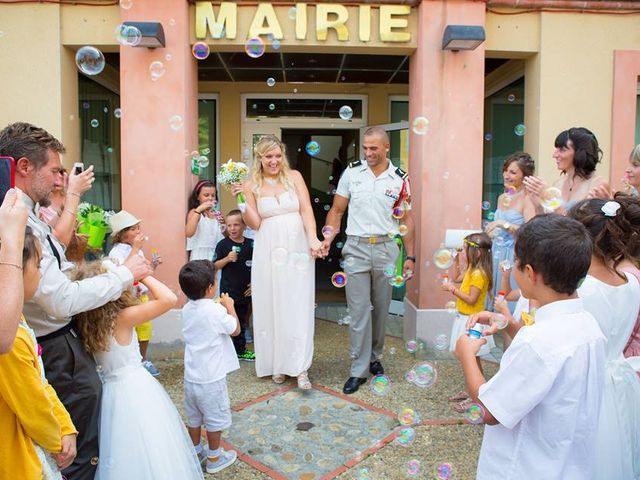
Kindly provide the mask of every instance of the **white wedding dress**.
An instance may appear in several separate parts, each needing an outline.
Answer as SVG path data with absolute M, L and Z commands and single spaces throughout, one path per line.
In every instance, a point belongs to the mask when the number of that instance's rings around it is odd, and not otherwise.
M 100 457 L 95 480 L 153 480 L 162 479 L 201 480 L 203 475 L 197 456 L 180 415 L 162 385 L 148 373 L 142 365 L 137 337 L 134 330 L 131 344 L 122 347 L 112 337 L 109 351 L 96 353 L 95 358 L 103 380 L 100 426 Z

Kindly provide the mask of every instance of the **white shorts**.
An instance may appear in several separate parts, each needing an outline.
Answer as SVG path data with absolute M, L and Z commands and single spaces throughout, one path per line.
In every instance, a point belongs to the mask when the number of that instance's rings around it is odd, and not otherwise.
M 201 427 L 203 424 L 208 432 L 216 432 L 226 430 L 231 426 L 232 420 L 226 378 L 216 381 L 204 384 L 194 383 L 184 380 L 185 396 L 185 407 L 187 419 L 187 425 L 191 428 Z

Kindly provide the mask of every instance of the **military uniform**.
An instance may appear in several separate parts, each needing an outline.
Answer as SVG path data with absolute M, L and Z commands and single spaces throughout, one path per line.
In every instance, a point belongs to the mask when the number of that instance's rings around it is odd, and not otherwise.
M 336 194 L 349 199 L 348 215 L 346 232 L 347 238 L 342 250 L 345 272 L 347 276 L 346 293 L 350 316 L 350 335 L 351 377 L 366 378 L 370 363 L 380 358 L 383 350 L 385 334 L 385 325 L 392 294 L 392 288 L 384 274 L 385 265 L 395 265 L 399 249 L 393 238 L 398 232 L 399 222 L 392 215 L 393 209 L 407 192 L 408 184 L 406 173 L 389 162 L 388 168 L 376 177 L 365 161 L 358 161 L 350 164 L 341 177 Z

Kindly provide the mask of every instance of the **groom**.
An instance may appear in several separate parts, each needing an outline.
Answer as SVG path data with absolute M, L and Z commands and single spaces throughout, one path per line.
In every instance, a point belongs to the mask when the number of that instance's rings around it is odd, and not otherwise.
M 379 127 L 371 127 L 364 133 L 363 148 L 365 160 L 351 163 L 340 179 L 332 207 L 327 216 L 327 225 L 331 234 L 322 242 L 321 255 L 326 256 L 341 224 L 341 220 L 348 206 L 349 210 L 346 229 L 347 239 L 342 251 L 348 280 L 345 288 L 348 306 L 352 320 L 350 324 L 350 355 L 352 360 L 350 375 L 343 388 L 344 394 L 353 394 L 366 381 L 367 370 L 373 375 L 384 374 L 384 369 L 381 361 L 385 336 L 385 324 L 393 290 L 382 270 L 388 264 L 395 264 L 399 250 L 390 233 L 399 233 L 399 221 L 392 216 L 393 208 L 406 200 L 407 208 L 401 221 L 406 227 L 406 234 L 402 237 L 407 254 L 402 271 L 407 280 L 411 277 L 415 268 L 414 245 L 414 224 L 410 210 L 408 190 L 408 175 L 399 168 L 394 167 L 387 157 L 389 150 L 389 139 L 385 130 Z

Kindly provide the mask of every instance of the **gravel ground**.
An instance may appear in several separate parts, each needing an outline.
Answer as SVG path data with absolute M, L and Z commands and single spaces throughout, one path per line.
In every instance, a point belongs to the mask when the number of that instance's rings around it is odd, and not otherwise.
M 336 478 L 363 480 L 387 478 L 435 478 L 435 469 L 439 464 L 448 463 L 452 466 L 454 479 L 474 479 L 483 427 L 463 423 L 463 417 L 452 410 L 446 397 L 464 387 L 463 373 L 455 361 L 442 360 L 432 362 L 438 372 L 437 381 L 431 388 L 419 388 L 404 380 L 405 373 L 418 361 L 405 350 L 403 340 L 387 336 L 384 363 L 386 373 L 392 382 L 388 394 L 376 395 L 365 385 L 355 394 L 349 397 L 391 412 L 398 412 L 406 407 L 414 408 L 424 424 L 415 427 L 415 441 L 407 447 L 390 442 L 372 454 L 363 456 L 361 461 Z M 316 328 L 314 363 L 309 373 L 312 382 L 340 392 L 348 374 L 348 328 L 328 321 L 317 320 Z M 257 379 L 252 363 L 241 362 L 241 369 L 228 376 L 229 396 L 234 407 L 276 390 L 270 378 Z M 158 378 L 165 387 L 183 416 L 183 378 L 182 351 L 152 358 L 162 374 Z M 215 475 L 204 475 L 208 479 L 267 479 L 271 477 L 238 460 L 235 465 Z M 411 460 L 419 460 L 421 472 L 415 477 L 408 477 L 406 464 Z M 483 362 L 485 372 L 488 377 L 496 373 L 497 365 Z M 448 421 L 455 424 L 428 424 L 434 421 Z

